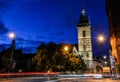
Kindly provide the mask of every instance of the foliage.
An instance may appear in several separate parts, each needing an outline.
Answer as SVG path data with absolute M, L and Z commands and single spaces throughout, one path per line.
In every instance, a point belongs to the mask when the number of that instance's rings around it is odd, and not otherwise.
M 49 71 L 47 70 L 52 71 L 78 71 L 83 69 L 84 70 L 85 65 L 83 61 L 80 57 L 77 57 L 71 53 L 66 53 L 66 54 L 62 51 L 64 51 L 63 46 L 63 44 L 57 44 L 53 42 L 48 42 L 50 43 L 45 44 L 47 43 L 41 43 L 38 47 L 35 55 L 31 55 L 31 57 L 29 53 L 29 55 L 24 55 L 21 50 L 14 50 L 13 58 L 13 62 L 17 63 L 16 64 L 14 69 L 13 67 L 10 71 L 11 72 L 18 72 L 20 70 L 25 71 L 23 72 L 28 71 Z M 11 53 L 11 48 L 7 48 L 9 49 L 3 50 L 0 54 L 0 72 L 8 72 Z
M 32 68 L 30 67 L 32 63 L 29 63 L 28 60 L 31 60 L 32 56 L 30 59 L 30 55 L 28 56 L 23 55 L 22 51 L 20 50 L 14 50 L 14 53 L 12 58 L 13 62 L 12 60 L 12 66 L 10 66 L 10 62 L 11 56 L 10 58 L 11 54 L 11 48 L 7 48 L 9 49 L 3 50 L 0 54 L 0 72 L 5 72 L 3 73 L 8 72 L 9 68 L 10 70 L 10 72 L 18 72 L 21 68 L 23 72 L 24 71 L 32 71 Z M 13 64 L 14 62 L 14 66 Z
M 47 70 L 54 71 L 76 71 L 81 69 L 82 67 L 82 60 L 78 57 L 74 56 L 76 55 L 70 54 L 65 54 L 63 53 L 62 44 L 58 44 L 51 42 L 47 44 L 43 43 L 37 48 L 36 54 L 32 59 L 32 63 L 33 61 L 36 65 L 35 66 L 35 71 L 49 71 Z
M 7 72 L 7 71 L 9 67 L 10 54 L 11 52 L 10 48 L 6 49 L 8 50 L 3 50 L 1 53 L 1 65 L 0 72 Z
M 115 67 L 117 67 L 117 73 L 120 74 L 120 65 L 119 64 Z

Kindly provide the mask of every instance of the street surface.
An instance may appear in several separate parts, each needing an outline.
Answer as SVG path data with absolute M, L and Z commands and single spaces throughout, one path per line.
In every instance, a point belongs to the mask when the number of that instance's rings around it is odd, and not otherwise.
M 99 79 L 85 78 L 54 78 L 54 79 L 51 77 L 52 78 L 48 77 L 25 77 L 21 78 L 12 78 L 6 79 L 8 78 L 0 79 L 0 82 L 120 82 L 120 80 L 113 80 L 110 78 L 103 78 Z

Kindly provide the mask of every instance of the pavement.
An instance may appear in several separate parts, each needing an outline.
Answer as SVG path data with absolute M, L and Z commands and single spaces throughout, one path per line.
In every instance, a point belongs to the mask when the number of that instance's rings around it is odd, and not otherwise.
M 63 74 L 61 75 L 57 75 L 56 77 L 54 76 L 50 77 L 52 76 L 47 76 L 39 77 L 41 76 L 37 77 L 39 76 L 31 77 L 24 77 L 10 78 L 2 78 L 1 77 L 0 82 L 120 82 L 120 79 L 105 78 L 100 78 L 102 77 L 97 78 L 99 77 L 95 78 L 91 77 L 90 73 L 89 75 L 81 75 L 77 74 L 79 75 L 75 74 L 69 74 L 65 75 Z

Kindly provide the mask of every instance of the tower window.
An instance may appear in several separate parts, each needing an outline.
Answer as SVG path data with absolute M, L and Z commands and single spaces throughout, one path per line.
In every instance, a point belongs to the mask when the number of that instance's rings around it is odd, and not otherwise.
M 83 31 L 83 37 L 86 37 L 86 33 L 87 32 Z
M 86 50 L 86 45 L 83 45 L 83 49 Z
M 89 57 L 89 54 L 87 52 L 87 57 Z

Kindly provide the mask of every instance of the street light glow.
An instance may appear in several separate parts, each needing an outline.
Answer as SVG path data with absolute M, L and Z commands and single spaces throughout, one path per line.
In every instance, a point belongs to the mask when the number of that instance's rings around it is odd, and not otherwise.
M 66 45 L 64 48 L 65 51 L 68 51 L 68 47 Z
M 109 62 L 106 61 L 103 63 L 107 64 Z
M 104 56 L 102 57 L 105 59 L 108 57 Z
M 8 34 L 9 37 L 13 39 L 15 38 L 15 34 L 12 32 Z
M 104 36 L 103 35 L 99 35 L 98 38 L 98 39 L 100 42 L 104 42 L 105 40 Z

